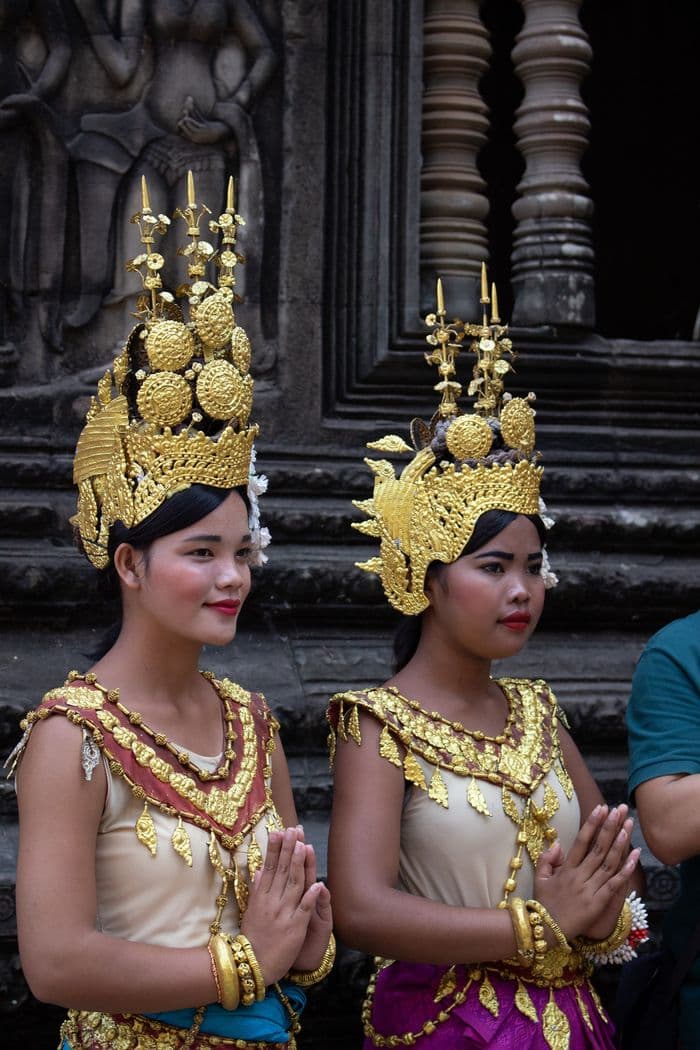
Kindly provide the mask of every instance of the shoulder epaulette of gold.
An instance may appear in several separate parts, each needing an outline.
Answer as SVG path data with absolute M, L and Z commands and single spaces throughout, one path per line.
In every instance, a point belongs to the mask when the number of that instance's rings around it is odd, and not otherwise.
M 63 704 L 69 707 L 92 709 L 98 709 L 104 707 L 106 700 L 105 694 L 99 690 L 88 686 L 79 686 L 67 684 L 51 690 L 44 694 L 41 704 L 46 705 Z
M 551 688 L 542 680 L 504 678 L 498 681 L 509 701 L 509 716 L 503 733 L 494 738 L 478 731 L 469 731 L 460 723 L 450 721 L 435 711 L 428 711 L 393 688 L 379 688 L 335 694 L 330 700 L 327 714 L 330 726 L 329 743 L 331 766 L 334 761 L 337 739 L 361 744 L 360 708 L 370 714 L 382 724 L 378 749 L 381 756 L 403 771 L 405 779 L 420 788 L 441 805 L 447 806 L 447 791 L 440 769 L 471 779 L 468 800 L 479 812 L 489 813 L 476 781 L 482 780 L 506 787 L 518 793 L 529 792 L 553 764 L 570 798 L 572 789 L 561 759 L 555 725 L 559 709 Z M 430 764 L 434 769 L 428 780 L 418 758 Z

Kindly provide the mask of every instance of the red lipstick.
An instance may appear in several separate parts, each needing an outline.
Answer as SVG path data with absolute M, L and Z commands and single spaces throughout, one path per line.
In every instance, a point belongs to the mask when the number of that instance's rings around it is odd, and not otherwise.
M 517 631 L 524 631 L 528 626 L 531 620 L 531 614 L 527 612 L 516 612 L 498 621 L 504 626 Z
M 225 615 L 232 616 L 237 615 L 241 604 L 240 600 L 224 600 L 214 603 L 207 603 L 207 607 L 215 610 Z

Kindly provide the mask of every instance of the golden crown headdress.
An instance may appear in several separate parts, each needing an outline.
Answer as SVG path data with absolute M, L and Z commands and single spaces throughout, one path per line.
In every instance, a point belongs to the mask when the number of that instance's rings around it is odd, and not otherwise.
M 208 228 L 219 237 L 219 249 L 200 237 L 200 223 L 211 211 L 196 199 L 192 172 L 187 178 L 188 204 L 173 215 L 186 223 L 189 243 L 177 252 L 187 258 L 189 281 L 172 294 L 164 290 L 160 272 L 166 260 L 155 248 L 156 238 L 167 233 L 171 219 L 151 211 L 146 179 L 142 177 L 142 209 L 131 219 L 139 228 L 144 251 L 128 263 L 126 269 L 140 274 L 143 286 L 135 316 L 139 319 L 121 352 L 99 382 L 78 441 L 74 462 L 74 481 L 78 488 L 77 512 L 71 520 L 79 532 L 87 557 L 100 570 L 108 565 L 107 546 L 111 527 L 118 521 L 131 528 L 141 522 L 173 494 L 197 483 L 226 489 L 248 484 L 257 425 L 247 423 L 252 409 L 253 379 L 249 373 L 251 349 L 247 334 L 236 322 L 233 305 L 241 299 L 234 293 L 235 267 L 245 259 L 236 249 L 237 228 L 245 222 L 235 211 L 233 181 L 229 179 L 226 209 Z M 218 267 L 217 286 L 204 279 L 210 261 Z M 189 322 L 176 299 L 188 299 Z
M 429 424 L 415 418 L 409 427 L 414 449 L 395 433 L 367 444 L 368 448 L 390 454 L 416 453 L 398 477 L 388 459 L 365 459 L 375 476 L 373 498 L 354 502 L 370 519 L 352 526 L 380 540 L 380 555 L 356 565 L 379 576 L 390 604 L 406 615 L 417 615 L 429 605 L 424 592 L 425 574 L 432 561 L 451 563 L 461 555 L 481 514 L 495 509 L 530 515 L 540 512 L 539 490 L 542 468 L 536 464 L 533 394 L 517 399 L 504 392 L 504 376 L 511 370 L 515 352 L 499 317 L 495 285 L 489 298 L 486 268 L 482 265 L 481 286 L 482 324 L 470 324 L 458 319 L 447 325 L 441 280 L 437 284 L 437 310 L 424 319 L 432 332 L 426 337 L 433 350 L 425 355 L 427 362 L 438 367 L 440 379 L 434 389 L 442 394 L 440 405 Z M 456 401 L 463 390 L 455 378 L 455 360 L 466 336 L 472 336 L 471 349 L 476 359 L 467 393 L 475 398 L 473 413 L 461 413 Z

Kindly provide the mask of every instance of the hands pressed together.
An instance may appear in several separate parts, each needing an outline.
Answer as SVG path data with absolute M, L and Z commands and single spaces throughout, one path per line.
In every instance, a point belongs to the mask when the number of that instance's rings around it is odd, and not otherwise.
M 332 929 L 330 894 L 326 886 L 317 880 L 316 859 L 313 847 L 305 842 L 303 828 L 299 825 L 280 832 L 271 832 L 264 865 L 254 878 L 245 915 L 242 921 L 242 931 L 252 944 L 267 984 L 275 983 L 291 970 L 313 970 L 321 963 Z M 630 881 L 639 859 L 640 849 L 630 849 L 633 821 L 629 818 L 626 804 L 613 808 L 599 804 L 591 813 L 582 826 L 567 855 L 557 843 L 541 854 L 535 870 L 534 895 L 556 920 L 569 941 L 579 936 L 602 941 L 612 932 L 630 888 Z
M 267 984 L 272 984 L 287 974 L 290 969 L 313 970 L 321 963 L 332 929 L 332 916 L 329 891 L 322 882 L 317 881 L 316 860 L 313 846 L 305 843 L 303 828 L 299 825 L 280 832 L 271 832 L 264 864 L 253 880 L 241 930 L 251 943 Z
M 633 822 L 628 816 L 628 806 L 621 805 L 610 810 L 607 805 L 597 805 L 583 824 L 566 857 L 558 843 L 540 855 L 535 871 L 534 895 L 557 921 L 569 941 L 580 935 L 595 940 L 605 939 L 612 932 L 630 888 L 630 881 L 640 856 L 640 849 L 630 850 Z

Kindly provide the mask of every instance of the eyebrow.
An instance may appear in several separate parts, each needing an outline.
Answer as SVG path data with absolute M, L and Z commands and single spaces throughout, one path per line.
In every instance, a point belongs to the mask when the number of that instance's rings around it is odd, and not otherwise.
M 199 534 L 185 537 L 183 541 L 185 543 L 197 542 L 222 543 L 222 536 L 215 534 Z M 244 543 L 250 542 L 252 538 L 250 533 L 246 533 L 241 538 L 239 542 Z
M 475 555 L 476 560 L 487 558 L 496 558 L 509 561 L 514 561 L 514 553 L 493 550 L 484 553 Z M 542 558 L 542 551 L 532 553 L 528 554 L 527 559 L 529 561 L 537 560 Z

